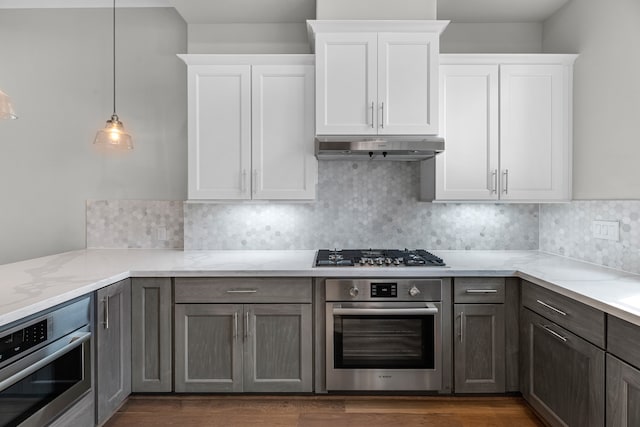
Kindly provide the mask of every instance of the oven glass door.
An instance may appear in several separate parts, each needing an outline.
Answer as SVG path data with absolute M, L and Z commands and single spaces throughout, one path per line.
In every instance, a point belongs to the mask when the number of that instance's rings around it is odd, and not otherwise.
M 337 314 L 334 310 L 333 319 L 333 334 L 334 368 L 339 369 L 435 369 L 436 339 L 436 327 L 435 314 L 367 314 L 368 310 L 362 310 L 362 314 L 356 314 L 357 310 L 351 310 L 352 314 Z M 396 309 L 392 313 L 399 313 Z
M 57 415 L 70 403 L 90 389 L 91 384 L 89 351 L 88 347 L 90 332 L 68 338 L 66 337 L 20 360 L 2 370 L 3 379 L 0 383 L 0 426 L 16 426 L 24 422 L 28 425 L 38 425 L 42 420 L 51 421 L 48 417 Z

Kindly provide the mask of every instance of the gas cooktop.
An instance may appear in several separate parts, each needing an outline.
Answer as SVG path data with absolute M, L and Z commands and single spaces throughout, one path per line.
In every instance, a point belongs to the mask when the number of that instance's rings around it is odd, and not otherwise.
M 413 250 L 381 249 L 357 249 L 329 250 L 323 249 L 318 251 L 315 264 L 318 267 L 348 267 L 352 266 L 405 267 L 419 267 L 442 266 L 446 265 L 442 259 L 422 249 Z

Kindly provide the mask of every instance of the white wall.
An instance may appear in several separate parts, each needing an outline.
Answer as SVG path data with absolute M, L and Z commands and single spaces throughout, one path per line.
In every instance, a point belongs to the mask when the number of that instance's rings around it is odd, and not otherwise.
M 396 19 L 436 19 L 436 0 L 316 0 L 316 19 L 321 20 L 344 19 L 387 19 L 391 20 Z
M 12 96 L 19 116 L 17 121 L 0 121 L 0 264 L 85 247 L 85 200 L 90 199 L 186 199 L 186 67 L 174 54 L 186 51 L 187 25 L 172 7 L 118 10 L 118 115 L 133 135 L 135 148 L 132 152 L 108 156 L 96 152 L 91 144 L 96 132 L 112 114 L 111 9 L 92 9 L 0 10 L 0 88 Z
M 440 51 L 444 53 L 538 53 L 542 51 L 542 23 L 458 23 L 452 22 L 446 28 L 440 38 Z
M 548 52 L 580 53 L 574 69 L 574 159 L 573 195 L 575 199 L 640 199 L 640 193 L 640 60 L 640 2 L 636 0 L 573 0 L 543 24 L 543 51 Z

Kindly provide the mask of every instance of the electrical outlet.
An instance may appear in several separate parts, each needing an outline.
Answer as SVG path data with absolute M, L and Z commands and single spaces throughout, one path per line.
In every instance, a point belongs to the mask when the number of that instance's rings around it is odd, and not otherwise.
M 619 240 L 619 221 L 595 220 L 592 223 L 592 234 L 594 238 L 606 240 L 617 241 Z
M 167 232 L 166 227 L 162 226 L 156 228 L 156 239 L 159 241 L 166 241 L 167 239 Z

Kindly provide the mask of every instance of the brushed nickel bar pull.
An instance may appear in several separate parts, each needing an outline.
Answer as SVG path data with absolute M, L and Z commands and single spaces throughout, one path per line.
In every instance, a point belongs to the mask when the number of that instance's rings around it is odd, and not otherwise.
M 567 338 L 564 337 L 558 333 L 552 330 L 547 326 L 540 324 L 539 325 L 539 326 L 552 335 L 560 340 L 564 342 L 567 342 Z
M 468 294 L 494 294 L 498 292 L 496 289 L 467 289 L 466 292 Z
M 242 193 L 246 192 L 246 176 L 247 174 L 245 169 L 243 169 L 241 173 L 241 191 Z
M 464 323 L 465 325 L 464 318 L 464 312 L 461 312 L 460 315 L 460 342 L 463 343 L 464 339 Z
M 382 102 L 381 105 L 381 110 L 382 114 L 381 119 L 381 128 L 385 129 L 384 128 L 384 121 L 385 117 L 384 112 L 384 102 Z
M 494 169 L 492 173 L 492 183 L 493 181 L 492 193 L 495 194 L 497 193 L 498 184 L 497 180 L 498 170 L 496 169 Z
M 372 100 L 371 105 L 371 128 L 374 128 L 374 118 L 375 110 L 374 103 Z
M 508 194 L 508 176 L 509 172 L 507 168 L 503 171 L 504 185 L 503 192 L 504 194 Z
M 568 314 L 564 312 L 544 302 L 540 300 L 536 300 L 536 302 L 549 309 L 563 316 L 565 316 Z
M 250 322 L 249 314 L 248 310 L 245 314 L 245 339 L 248 338 L 249 334 L 249 330 Z
M 258 170 L 256 169 L 253 170 L 252 179 L 252 192 L 255 194 L 257 190 L 257 186 Z
M 227 290 L 226 293 L 231 294 L 241 294 L 256 293 L 258 292 L 257 289 L 234 289 L 230 290 Z
M 104 329 L 109 329 L 109 296 L 107 296 L 103 298 L 104 309 L 103 314 L 104 312 L 104 319 L 102 323 L 104 327 Z
M 234 312 L 234 328 L 233 335 L 234 341 L 237 341 L 238 331 L 238 313 L 236 312 Z

